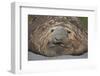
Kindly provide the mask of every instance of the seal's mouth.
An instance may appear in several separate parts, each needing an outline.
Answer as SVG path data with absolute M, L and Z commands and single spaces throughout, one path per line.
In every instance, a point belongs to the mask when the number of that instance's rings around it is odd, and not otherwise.
M 50 52 L 52 52 L 57 55 L 61 55 L 64 54 L 65 50 L 66 51 L 70 52 L 72 50 L 69 50 L 73 47 L 72 46 L 71 44 L 66 44 L 63 42 L 50 42 L 49 41 L 47 50 Z
M 49 44 L 50 49 L 51 48 L 56 47 L 69 48 L 73 47 L 72 46 L 71 44 L 67 44 L 63 42 L 52 42 L 50 43 Z
M 62 42 L 53 42 L 53 44 L 59 46 L 63 47 L 64 45 L 64 43 Z

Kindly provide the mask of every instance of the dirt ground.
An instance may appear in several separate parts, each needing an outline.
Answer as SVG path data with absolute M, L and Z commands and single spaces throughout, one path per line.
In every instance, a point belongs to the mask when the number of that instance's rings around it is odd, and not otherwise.
M 54 57 L 46 57 L 41 55 L 35 54 L 29 51 L 28 54 L 28 59 L 29 61 L 38 60 L 52 60 L 56 59 L 54 60 L 61 59 L 84 59 L 88 58 L 88 53 L 82 54 L 84 55 L 77 56 L 65 55 Z

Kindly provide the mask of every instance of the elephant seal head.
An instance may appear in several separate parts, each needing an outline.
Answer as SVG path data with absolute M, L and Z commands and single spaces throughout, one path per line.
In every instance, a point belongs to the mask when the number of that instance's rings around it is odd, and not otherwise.
M 31 47 L 32 51 L 45 56 L 49 56 L 54 57 L 52 56 L 67 55 L 80 55 L 87 51 L 87 36 L 86 32 L 76 25 L 71 23 L 67 18 L 67 20 L 66 24 L 63 20 L 62 22 L 62 18 L 56 17 L 57 18 L 53 17 L 55 18 L 51 17 L 53 18 L 49 20 L 47 20 L 41 24 L 37 24 L 36 26 L 37 26 L 32 32 L 30 36 Z

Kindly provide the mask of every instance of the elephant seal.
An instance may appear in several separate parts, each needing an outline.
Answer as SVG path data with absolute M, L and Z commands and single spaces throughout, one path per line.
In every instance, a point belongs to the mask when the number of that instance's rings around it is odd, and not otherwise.
M 35 53 L 45 56 L 50 57 L 58 56 L 63 55 L 81 55 L 88 51 L 88 36 L 87 38 L 88 34 L 86 29 L 85 31 L 84 28 L 80 20 L 81 19 L 77 17 L 73 17 L 57 16 L 39 16 L 29 15 L 28 26 L 28 49 Z

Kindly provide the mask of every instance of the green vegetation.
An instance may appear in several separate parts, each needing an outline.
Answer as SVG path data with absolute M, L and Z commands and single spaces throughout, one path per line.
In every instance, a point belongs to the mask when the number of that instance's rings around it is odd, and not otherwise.
M 86 31 L 88 28 L 88 17 L 79 17 L 83 26 L 83 27 Z

